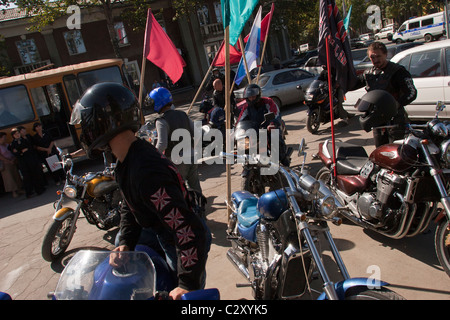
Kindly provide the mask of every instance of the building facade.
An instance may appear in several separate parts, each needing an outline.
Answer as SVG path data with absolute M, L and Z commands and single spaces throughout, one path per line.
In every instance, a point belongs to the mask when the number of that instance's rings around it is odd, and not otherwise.
M 105 14 L 101 8 L 82 9 L 78 28 L 70 29 L 68 22 L 70 15 L 59 19 L 39 32 L 27 31 L 31 24 L 25 12 L 13 7 L 0 12 L 0 30 L 3 40 L 0 56 L 0 63 L 10 71 L 12 75 L 26 73 L 38 69 L 64 66 L 94 60 L 116 57 L 107 26 Z M 151 5 L 154 14 L 163 9 L 157 17 L 158 21 L 165 30 L 187 63 L 182 77 L 176 84 L 172 84 L 169 79 L 166 84 L 173 90 L 198 86 L 202 81 L 224 37 L 220 1 L 216 0 L 205 1 L 203 7 L 186 17 L 174 21 L 175 12 L 169 0 L 160 0 Z M 129 24 L 121 18 L 121 12 L 128 7 L 124 6 L 113 9 L 114 32 L 118 43 L 120 56 L 124 61 L 128 76 L 132 78 L 137 90 L 139 85 L 143 51 L 144 31 L 133 31 Z M 283 29 L 279 30 L 271 28 L 266 54 L 266 62 L 276 55 L 284 59 L 291 58 L 288 38 Z M 167 77 L 163 71 L 151 63 L 147 61 L 145 79 L 145 92 L 150 91 L 154 82 L 166 82 Z M 250 19 L 243 31 L 249 32 L 253 18 Z

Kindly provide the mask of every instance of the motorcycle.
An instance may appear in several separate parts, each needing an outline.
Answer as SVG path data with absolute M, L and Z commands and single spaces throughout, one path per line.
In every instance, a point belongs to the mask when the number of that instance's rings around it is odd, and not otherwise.
M 265 175 L 261 175 L 261 164 L 257 162 L 249 162 L 244 164 L 242 173 L 241 174 L 241 189 L 257 195 L 261 195 L 265 193 L 266 186 L 272 189 L 277 189 L 284 183 L 278 176 L 269 174 Z M 257 154 L 256 150 L 252 150 L 255 144 L 250 138 L 248 133 L 252 131 L 256 133 L 256 138 L 259 138 L 259 128 L 267 128 L 269 133 L 271 129 L 268 126 L 271 121 L 275 119 L 274 113 L 270 112 L 265 114 L 265 120 L 261 124 L 248 120 L 239 121 L 236 125 L 234 135 L 238 152 L 240 152 L 242 147 L 246 154 Z M 271 146 L 268 133 L 267 145 L 263 146 L 260 141 L 258 146 L 266 149 L 258 151 L 265 154 L 270 157 L 271 151 Z M 290 158 L 293 151 L 292 147 L 287 149 L 287 158 Z M 280 128 L 280 133 L 284 132 L 284 127 Z M 284 136 L 282 138 L 284 141 Z
M 306 90 L 305 95 L 305 103 L 308 107 L 307 116 L 307 121 L 306 125 L 307 129 L 310 133 L 315 134 L 319 129 L 321 123 L 325 124 L 331 121 L 330 107 L 329 100 L 329 94 L 328 83 L 324 81 L 318 80 L 314 80 Z M 333 105 L 336 106 L 338 102 L 337 98 L 335 97 L 336 89 L 333 89 Z M 336 112 L 333 113 L 334 117 L 336 117 Z M 298 86 L 297 89 L 303 89 Z
M 137 245 L 134 251 L 119 252 L 107 251 L 80 250 L 73 256 L 63 271 L 54 292 L 48 293 L 48 298 L 55 300 L 169 300 L 168 293 L 176 287 L 176 282 L 165 261 L 152 249 L 143 245 Z M 189 292 L 183 295 L 180 300 L 219 300 L 220 294 L 217 289 L 213 288 Z
M 448 194 L 448 181 L 450 170 L 450 124 L 439 121 L 438 114 L 446 107 L 438 101 L 436 117 L 424 125 L 408 124 L 408 133 L 403 140 L 380 146 L 368 156 L 363 147 L 339 142 L 335 143 L 336 156 L 335 167 L 332 160 L 333 149 L 329 140 L 319 144 L 318 156 L 324 164 L 315 177 L 327 184 L 337 198 L 348 209 L 341 211 L 342 215 L 358 225 L 395 239 L 414 236 L 425 231 L 433 220 L 438 224 L 435 236 L 435 248 L 438 258 L 446 273 L 450 276 L 450 234 L 449 230 L 450 212 L 450 198 Z M 437 207 L 439 203 L 443 205 L 443 210 Z M 332 173 L 336 168 L 336 176 Z
M 67 249 L 71 241 L 76 230 L 76 224 L 80 213 L 83 213 L 89 223 L 94 225 L 101 230 L 108 230 L 119 225 L 120 221 L 120 214 L 119 212 L 122 198 L 118 185 L 114 179 L 114 172 L 115 164 L 106 165 L 106 158 L 104 154 L 105 168 L 102 172 L 89 172 L 81 176 L 73 174 L 73 159 L 68 155 L 63 155 L 60 149 L 60 154 L 62 158 L 63 169 L 66 173 L 66 180 L 63 190 L 56 193 L 61 197 L 55 202 L 55 212 L 53 216 L 53 221 L 47 230 L 43 240 L 41 251 L 42 257 L 47 261 L 53 261 L 60 257 Z
M 304 139 L 300 145 L 299 154 L 305 156 L 300 170 L 280 166 L 279 171 L 286 179 L 289 186 L 262 194 L 259 198 L 247 191 L 237 191 L 232 194 L 230 207 L 232 208 L 227 231 L 227 237 L 231 242 L 231 247 L 227 253 L 227 257 L 248 282 L 237 286 L 251 286 L 254 299 L 289 299 L 314 298 L 311 282 L 318 272 L 323 282 L 323 291 L 317 299 L 343 300 L 348 299 L 402 300 L 401 296 L 386 288 L 387 283 L 379 280 L 376 286 L 368 278 L 351 278 L 336 246 L 328 226 L 328 221 L 338 225 L 342 222 L 337 216 L 341 206 L 324 183 L 315 179 L 303 168 L 306 156 Z M 336 262 L 344 279 L 335 283 L 331 280 L 322 259 L 321 249 L 322 234 L 328 242 Z M 223 157 L 240 158 L 249 161 L 252 157 L 248 155 L 237 155 L 223 153 Z

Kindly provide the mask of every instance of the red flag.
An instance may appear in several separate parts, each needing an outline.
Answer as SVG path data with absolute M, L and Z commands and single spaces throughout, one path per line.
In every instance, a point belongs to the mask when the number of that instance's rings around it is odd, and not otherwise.
M 210 63 L 214 66 L 224 66 L 225 64 L 225 52 L 224 43 L 223 41 L 212 63 Z M 235 64 L 239 63 L 242 56 L 241 52 L 237 51 L 235 47 L 230 44 L 230 64 Z
M 261 20 L 261 30 L 260 41 L 263 42 L 265 41 L 266 37 L 266 35 L 269 30 L 270 25 L 274 9 L 274 3 L 272 3 L 271 9 L 269 13 Z M 245 44 L 248 40 L 250 34 L 244 38 L 244 39 Z
M 152 14 L 151 9 L 148 9 L 146 28 L 144 43 L 144 56 L 150 61 L 163 70 L 171 79 L 174 84 L 181 78 L 183 72 L 183 68 L 186 64 L 173 43 L 164 30 L 159 24 Z

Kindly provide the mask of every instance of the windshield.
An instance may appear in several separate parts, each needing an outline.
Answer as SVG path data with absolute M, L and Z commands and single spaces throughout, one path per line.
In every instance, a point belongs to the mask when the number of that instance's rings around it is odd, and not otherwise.
M 119 255 L 119 253 L 107 251 L 103 251 L 81 250 L 73 257 L 65 268 L 58 282 L 54 295 L 57 300 L 145 300 L 153 297 L 155 292 L 155 286 L 156 272 L 153 264 L 147 253 L 135 251 L 131 252 L 120 252 L 121 267 L 117 268 L 113 268 L 109 263 L 111 255 Z
M 314 80 L 309 86 L 307 89 L 309 91 L 315 91 L 323 82 L 324 81 L 318 80 Z
M 270 77 L 269 76 L 265 76 L 264 75 L 260 76 L 259 80 L 257 83 L 257 78 L 254 78 L 252 81 L 253 84 L 257 84 L 262 88 L 268 81 Z
M 35 115 L 25 86 L 20 85 L 18 86 L 10 87 L 8 88 L 0 89 L 0 127 L 6 127 L 14 125 L 20 123 L 32 120 L 35 118 Z
M 78 74 L 78 78 L 81 86 L 81 91 L 82 93 L 88 88 L 95 84 L 102 82 L 116 82 L 122 84 L 123 82 L 119 67 L 115 66 L 111 67 L 84 72 Z

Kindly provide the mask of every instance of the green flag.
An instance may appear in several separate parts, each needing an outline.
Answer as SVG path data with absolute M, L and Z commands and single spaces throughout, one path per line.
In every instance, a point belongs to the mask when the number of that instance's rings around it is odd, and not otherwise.
M 224 29 L 229 25 L 230 40 L 230 44 L 234 46 L 238 39 L 246 22 L 252 13 L 258 1 L 259 0 L 222 0 L 221 2 L 223 23 Z

